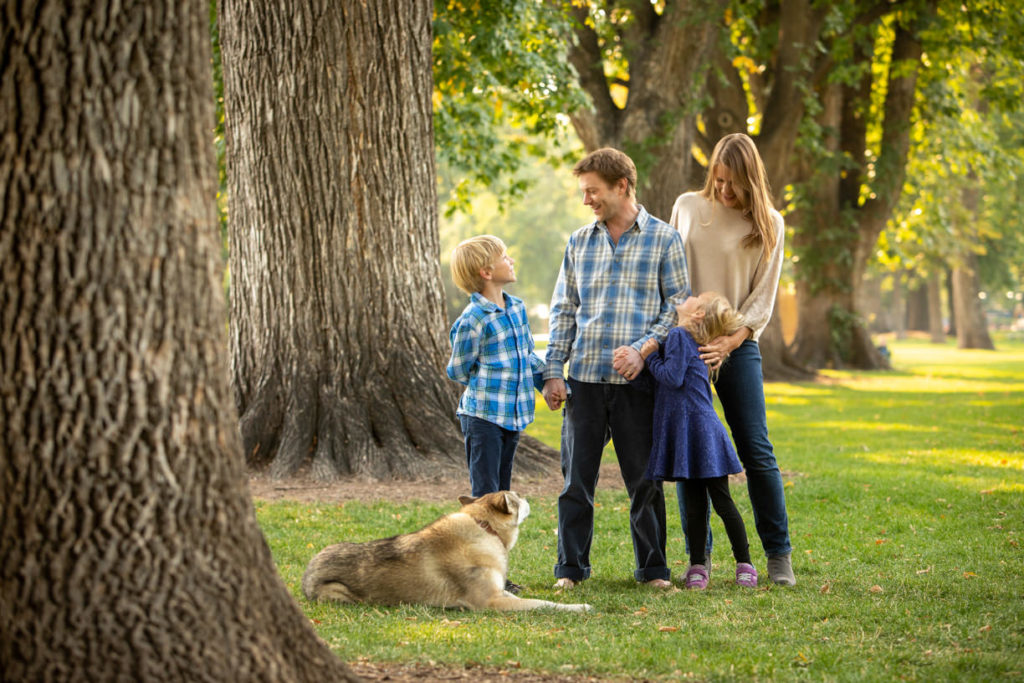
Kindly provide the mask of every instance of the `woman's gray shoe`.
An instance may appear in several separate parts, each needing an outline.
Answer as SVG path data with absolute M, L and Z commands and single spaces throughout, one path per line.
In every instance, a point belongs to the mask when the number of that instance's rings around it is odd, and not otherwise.
M 775 584 L 789 586 L 795 585 L 796 581 L 791 562 L 791 554 L 787 554 L 774 557 L 767 558 L 767 568 L 770 580 Z

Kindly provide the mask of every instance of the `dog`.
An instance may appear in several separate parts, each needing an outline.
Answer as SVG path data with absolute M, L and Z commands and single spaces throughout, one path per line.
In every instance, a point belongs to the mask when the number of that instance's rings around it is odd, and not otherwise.
M 590 610 L 588 604 L 562 604 L 544 600 L 519 598 L 505 590 L 509 551 L 517 541 L 520 525 L 530 512 L 528 501 L 513 492 L 503 491 L 478 497 L 460 496 L 461 510 L 444 516 L 418 531 L 363 543 L 340 543 L 328 546 L 311 559 L 302 579 L 302 589 L 308 600 L 393 605 L 404 603 L 474 610 L 520 611 L 546 608 L 578 612 Z

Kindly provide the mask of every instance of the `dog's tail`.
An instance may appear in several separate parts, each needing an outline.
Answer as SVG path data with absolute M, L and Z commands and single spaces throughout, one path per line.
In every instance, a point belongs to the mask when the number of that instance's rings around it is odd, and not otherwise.
M 360 601 L 351 592 L 345 584 L 334 581 L 329 581 L 309 586 L 305 580 L 303 582 L 303 592 L 310 601 L 332 601 L 346 603 L 355 603 Z
M 333 601 L 349 603 L 360 602 L 358 596 L 352 592 L 346 584 L 338 580 L 337 571 L 332 571 L 332 555 L 330 551 L 336 547 L 329 547 L 314 557 L 309 563 L 302 579 L 301 585 L 304 595 L 311 601 Z

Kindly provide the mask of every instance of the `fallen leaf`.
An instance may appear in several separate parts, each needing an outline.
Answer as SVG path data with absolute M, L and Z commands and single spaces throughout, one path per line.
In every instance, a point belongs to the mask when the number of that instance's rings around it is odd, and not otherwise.
M 883 592 L 883 588 L 879 585 L 875 584 L 868 590 L 872 593 L 881 593 Z
M 991 630 L 992 626 L 987 624 L 979 628 L 979 632 L 986 632 Z
M 658 629 L 659 632 L 675 632 L 679 630 L 679 628 L 674 626 L 659 626 Z
M 966 572 L 963 572 L 963 578 L 968 579 L 974 578 L 978 575 L 976 573 L 968 571 L 964 571 Z
M 821 594 L 829 594 L 831 591 L 831 584 L 826 582 L 826 583 L 821 586 L 819 590 Z
M 918 575 L 926 574 L 931 572 L 932 568 L 931 566 L 916 571 Z

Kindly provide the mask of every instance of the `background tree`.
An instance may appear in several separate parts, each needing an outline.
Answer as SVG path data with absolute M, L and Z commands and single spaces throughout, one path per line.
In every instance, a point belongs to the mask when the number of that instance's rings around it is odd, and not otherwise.
M 463 446 L 455 418 L 456 388 L 443 373 L 449 349 L 438 257 L 439 250 L 431 116 L 431 5 L 427 2 L 334 3 L 302 0 L 259 5 L 223 0 L 220 13 L 220 37 L 224 72 L 231 250 L 231 343 L 234 380 L 247 461 L 282 477 L 311 462 L 313 476 L 324 478 L 356 473 L 378 477 L 412 477 L 464 470 Z M 518 463 L 529 469 L 529 443 Z
M 1018 200 L 1024 192 L 1024 113 L 1021 108 L 1024 65 L 1019 47 L 1012 51 L 999 34 L 987 33 L 996 26 L 970 26 L 976 36 L 975 47 L 947 57 L 942 70 L 929 85 L 932 111 L 915 124 L 914 148 L 908 168 L 906 194 L 893 225 L 879 242 L 879 250 L 888 258 L 898 259 L 927 279 L 931 326 L 939 321 L 939 272 L 949 269 L 953 286 L 949 298 L 949 314 L 959 322 L 954 329 L 961 348 L 992 348 L 984 308 L 1005 306 L 1007 315 L 1012 314 L 1022 282 L 1021 265 L 1024 252 L 1024 217 Z M 1001 295 L 986 298 L 989 292 Z
M 4 680 L 350 680 L 347 670 L 319 639 L 277 575 L 251 506 L 228 382 L 214 191 L 216 167 L 209 138 L 213 122 L 208 16 L 199 3 L 148 3 L 143 7 L 93 0 L 5 7 L 0 66 L 0 224 L 0 394 L 0 658 Z

